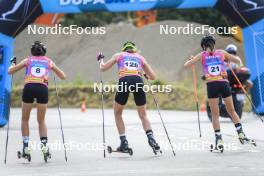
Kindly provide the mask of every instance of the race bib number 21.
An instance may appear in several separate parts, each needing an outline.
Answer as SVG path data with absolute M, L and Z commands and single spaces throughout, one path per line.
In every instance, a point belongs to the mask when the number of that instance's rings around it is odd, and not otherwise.
M 212 66 L 208 66 L 208 72 L 212 75 L 216 76 L 220 75 L 221 71 L 221 65 L 210 65 Z

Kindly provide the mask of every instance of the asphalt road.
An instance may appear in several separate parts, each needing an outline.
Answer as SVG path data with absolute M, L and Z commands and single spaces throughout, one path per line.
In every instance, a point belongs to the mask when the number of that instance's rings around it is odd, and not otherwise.
M 176 153 L 176 157 L 174 157 L 158 115 L 157 111 L 147 111 L 151 120 L 154 133 L 163 150 L 163 154 L 155 156 L 148 144 L 136 111 L 132 110 L 125 110 L 124 116 L 129 144 L 134 150 L 134 155 L 130 156 L 126 154 L 114 153 L 110 154 L 106 153 L 106 158 L 103 157 L 102 142 L 102 121 L 101 110 L 93 110 L 89 109 L 86 113 L 81 113 L 79 109 L 61 109 L 62 113 L 63 127 L 67 144 L 68 163 L 64 159 L 64 154 L 61 139 L 61 134 L 57 109 L 49 109 L 47 115 L 47 122 L 52 159 L 48 163 L 44 163 L 41 153 L 38 149 L 37 144 L 39 142 L 37 122 L 36 121 L 36 111 L 32 111 L 32 116 L 30 124 L 31 132 L 32 160 L 30 164 L 24 159 L 17 160 L 17 152 L 22 146 L 22 142 L 20 130 L 20 122 L 21 116 L 20 109 L 11 109 L 10 131 L 7 164 L 0 162 L 0 175 L 16 176 L 33 175 L 43 176 L 48 175 L 76 176 L 93 175 L 113 175 L 117 176 L 136 175 L 142 175 L 146 176 L 155 175 L 160 175 L 164 176 L 169 175 L 212 176 L 237 175 L 241 176 L 245 175 L 264 176 L 264 135 L 263 131 L 264 125 L 256 118 L 251 114 L 245 114 L 242 121 L 244 130 L 248 136 L 256 140 L 258 146 L 254 147 L 250 145 L 241 145 L 238 141 L 234 126 L 229 119 L 221 119 L 221 126 L 226 150 L 222 153 L 210 153 L 209 146 L 214 140 L 214 134 L 210 123 L 204 112 L 201 116 L 202 138 L 199 138 L 199 134 L 197 120 L 197 116 L 195 112 L 161 111 L 174 147 Z M 105 110 L 106 140 L 107 144 L 115 148 L 119 145 L 119 138 L 115 127 L 113 114 L 113 110 Z M 4 161 L 4 151 L 6 135 L 6 127 L 0 130 L 0 160 Z

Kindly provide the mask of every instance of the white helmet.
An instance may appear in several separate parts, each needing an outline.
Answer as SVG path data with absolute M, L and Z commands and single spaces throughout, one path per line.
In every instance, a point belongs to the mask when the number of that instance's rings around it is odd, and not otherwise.
M 225 49 L 225 51 L 229 52 L 228 53 L 236 55 L 237 53 L 237 46 L 236 46 L 233 44 L 229 44 Z

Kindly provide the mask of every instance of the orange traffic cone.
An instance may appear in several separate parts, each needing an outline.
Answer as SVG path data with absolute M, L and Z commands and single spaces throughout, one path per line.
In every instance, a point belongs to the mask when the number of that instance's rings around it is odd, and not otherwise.
M 83 98 L 83 100 L 81 106 L 81 112 L 86 112 L 86 98 Z

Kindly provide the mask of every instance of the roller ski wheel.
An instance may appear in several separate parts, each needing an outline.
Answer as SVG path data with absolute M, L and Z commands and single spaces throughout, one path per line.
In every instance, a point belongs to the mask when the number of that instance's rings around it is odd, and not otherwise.
M 47 163 L 50 158 L 51 160 L 51 154 L 49 153 L 44 154 L 43 152 L 44 161 Z
M 210 147 L 210 152 L 219 152 L 223 153 L 224 151 L 224 146 L 222 141 L 220 142 L 219 142 L 215 145 L 211 144 Z
M 110 155 L 112 152 L 113 151 L 111 146 L 107 146 L 107 150 Z
M 152 149 L 154 154 L 156 155 L 161 154 L 162 154 L 162 150 L 161 150 L 159 145 L 156 143 L 155 146 L 151 146 Z
M 27 148 L 26 150 L 28 151 L 25 151 L 25 148 L 23 152 L 19 151 L 18 150 L 17 155 L 18 159 L 24 158 L 25 159 L 29 161 L 27 162 L 31 162 L 31 157 L 30 152 Z
M 51 155 L 48 148 L 47 147 L 43 147 L 42 150 L 44 161 L 47 163 L 50 158 L 51 160 Z
M 21 159 L 22 156 L 20 155 L 22 155 L 20 151 L 18 151 L 17 154 L 17 158 L 20 159 Z
M 133 155 L 133 151 L 132 148 L 124 149 L 117 148 L 116 150 L 113 150 L 111 146 L 107 146 L 107 150 L 109 154 L 116 152 L 117 153 L 125 153 L 130 155 L 131 157 Z
M 155 155 L 162 154 L 162 150 L 161 152 L 160 147 L 158 144 L 155 140 L 154 138 L 150 138 L 148 141 L 149 144 L 153 151 L 153 152 Z
M 249 139 L 246 137 L 245 137 L 244 133 L 242 138 L 242 135 L 239 135 L 239 140 L 242 145 L 246 144 L 250 144 L 256 147 L 257 145 L 255 141 L 251 139 Z
M 210 146 L 210 152 L 213 152 L 214 150 L 214 145 L 212 143 Z
M 155 148 L 151 148 L 153 149 L 153 152 L 155 155 L 162 154 L 162 150 L 158 149 L 157 151 Z

